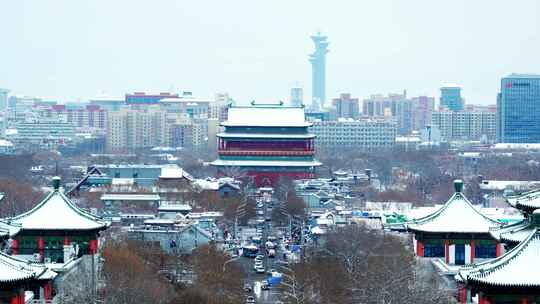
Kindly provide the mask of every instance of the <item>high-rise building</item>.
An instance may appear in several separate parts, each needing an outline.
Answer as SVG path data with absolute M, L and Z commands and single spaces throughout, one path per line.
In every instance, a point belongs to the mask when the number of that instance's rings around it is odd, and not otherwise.
M 35 106 L 35 110 L 38 111 L 38 116 L 62 121 L 74 124 L 78 128 L 86 131 L 99 130 L 105 130 L 107 127 L 107 111 L 99 106 L 97 105 L 90 105 L 78 103 L 70 103 L 68 104 L 60 104 L 39 106 Z
M 455 140 L 486 140 L 490 142 L 494 141 L 496 137 L 496 113 L 493 111 L 478 111 L 472 112 L 460 111 L 458 112 L 446 110 L 444 111 L 436 111 L 432 113 L 432 125 L 440 130 L 441 136 L 444 139 L 448 141 Z
M 200 119 L 202 118 L 207 119 L 209 116 L 209 105 L 214 102 L 209 99 L 201 99 L 190 97 L 192 96 L 186 97 L 183 96 L 178 98 L 165 98 L 160 100 L 159 103 L 160 107 L 168 113 L 173 113 L 191 118 Z
M 396 131 L 396 122 L 391 118 L 369 118 L 367 119 L 354 120 L 352 119 L 340 119 L 336 121 L 314 121 L 310 131 L 317 137 L 316 148 L 318 149 L 342 151 L 344 148 L 365 150 L 391 148 L 395 145 Z
M 322 36 L 320 32 L 311 37 L 315 45 L 315 49 L 314 53 L 310 55 L 309 60 L 312 65 L 312 108 L 316 110 L 320 109 L 324 105 L 326 98 L 326 55 L 328 52 L 328 47 L 327 36 Z
M 294 107 L 299 107 L 303 105 L 303 88 L 299 86 L 295 86 L 291 88 L 290 93 L 290 105 Z
M 228 93 L 216 93 L 214 102 L 209 105 L 209 118 L 217 119 L 221 122 L 226 121 L 228 112 L 229 105 L 236 103 L 229 95 Z
M 498 115 L 498 141 L 502 143 L 540 143 L 540 75 L 528 74 L 512 74 L 501 79 L 501 93 L 499 94 L 497 107 Z
M 75 137 L 75 125 L 71 123 L 58 121 L 57 119 L 42 119 L 30 122 L 20 122 L 16 124 L 17 133 L 13 139 L 14 143 L 18 148 L 22 148 L 33 151 L 41 149 L 55 149 L 63 145 L 69 145 Z
M 339 118 L 350 118 L 355 119 L 359 117 L 359 98 L 351 98 L 351 94 L 347 93 L 343 93 L 345 94 L 340 94 L 340 97 L 333 99 L 332 104 L 336 109 L 338 119 Z
M 5 113 L 6 109 L 7 111 L 8 103 L 8 96 L 9 90 L 0 88 L 0 114 Z
M 412 127 L 413 130 L 422 130 L 426 126 L 430 124 L 431 120 L 431 116 L 434 109 L 435 100 L 434 97 L 422 96 L 414 97 L 411 99 L 413 104 Z
M 444 109 L 445 108 L 451 111 L 460 111 L 464 109 L 464 101 L 461 95 L 461 86 L 454 84 L 444 84 L 440 89 L 441 93 L 440 100 L 440 107 Z
M 398 134 L 403 135 L 407 135 L 413 130 L 413 102 L 409 99 L 406 98 L 405 92 L 402 94 L 389 94 L 388 96 L 378 95 L 372 95 L 369 99 L 365 99 L 363 103 L 363 115 L 370 117 L 393 117 L 396 121 Z
M 123 109 L 119 111 L 110 112 L 108 116 L 108 123 L 106 140 L 107 150 L 112 152 L 119 151 L 132 151 L 137 149 L 154 147 L 164 145 L 167 132 L 166 127 L 166 112 L 160 109 L 156 106 L 149 106 L 143 109 Z

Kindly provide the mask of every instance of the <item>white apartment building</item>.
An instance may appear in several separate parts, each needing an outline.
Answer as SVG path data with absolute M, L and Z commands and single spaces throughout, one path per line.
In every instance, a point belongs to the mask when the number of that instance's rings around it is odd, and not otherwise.
M 118 111 L 109 112 L 106 141 L 107 150 L 111 152 L 119 151 L 123 151 L 160 146 L 165 142 L 166 126 L 166 112 L 159 109 L 159 107 L 149 106 L 144 109 L 122 109 Z
M 364 150 L 365 149 L 373 149 L 390 148 L 394 146 L 396 137 L 397 127 L 395 120 L 391 119 L 361 119 L 359 120 L 345 119 L 334 121 L 314 121 L 312 127 L 310 127 L 310 132 L 316 135 L 315 145 L 319 148 L 325 149 L 335 149 L 352 148 Z
M 204 118 L 193 118 L 186 114 L 174 113 L 165 110 L 158 105 L 142 107 L 109 112 L 106 144 L 109 152 L 129 151 L 131 150 L 149 148 L 160 146 L 179 147 L 183 147 L 187 149 L 198 149 L 206 147 L 208 140 L 208 119 Z
M 496 112 L 482 111 L 469 112 L 463 111 L 458 112 L 452 111 L 438 111 L 432 113 L 432 125 L 439 129 L 443 139 L 448 141 L 455 140 L 479 140 L 483 139 L 488 141 L 492 141 L 496 139 Z

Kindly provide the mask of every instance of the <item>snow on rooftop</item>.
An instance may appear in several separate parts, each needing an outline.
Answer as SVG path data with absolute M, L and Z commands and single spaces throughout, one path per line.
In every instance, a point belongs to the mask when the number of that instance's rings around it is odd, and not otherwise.
M 228 138 L 285 138 L 304 139 L 315 138 L 315 134 L 279 134 L 257 133 L 219 133 L 218 132 L 217 137 Z
M 219 188 L 219 182 L 216 180 L 200 179 L 196 179 L 194 182 L 195 186 L 196 186 L 202 190 L 218 190 Z
M 502 228 L 490 231 L 491 236 L 500 241 L 506 243 L 512 243 L 516 244 L 521 242 L 525 240 L 532 232 L 534 228 L 529 222 L 528 220 L 523 220 L 523 221 L 502 227 Z
M 103 201 L 116 201 L 120 200 L 125 201 L 159 201 L 161 197 L 157 194 L 123 194 L 107 193 L 102 195 L 100 199 Z
M 444 83 L 441 88 L 461 88 L 462 86 L 458 84 L 454 83 Z
M 305 117 L 304 108 L 298 107 L 288 107 L 277 105 L 273 106 L 260 106 L 238 107 L 230 107 L 228 110 L 228 120 L 221 124 L 225 126 L 245 126 L 282 127 L 307 127 L 311 125 L 310 123 L 305 121 Z
M 1 139 L 0 140 L 0 147 L 13 147 L 13 143 L 7 140 Z
M 500 257 L 481 263 L 462 268 L 456 276 L 456 280 L 477 284 L 483 284 L 493 286 L 506 286 L 522 288 L 525 287 L 540 287 L 540 258 L 540 233 L 537 228 L 534 228 L 527 238 L 517 246 Z
M 506 198 L 507 202 L 512 206 L 516 208 L 521 209 L 531 210 L 540 209 L 540 189 L 530 191 L 514 196 L 510 196 Z
M 13 225 L 12 223 L 9 223 L 2 220 L 0 220 L 0 238 L 5 237 L 11 237 L 17 234 L 20 230 L 20 226 Z
M 491 229 L 495 229 L 502 226 L 503 224 L 489 218 L 478 211 L 466 198 L 461 192 L 456 192 L 449 200 L 449 201 L 435 212 L 423 218 L 411 221 L 407 223 L 407 228 L 413 231 L 460 233 L 488 233 Z
M 487 180 L 483 180 L 479 185 L 480 189 L 485 190 L 498 190 L 502 191 L 508 188 L 516 189 L 521 189 L 531 187 L 540 187 L 540 181 L 509 181 Z
M 158 207 L 158 211 L 167 212 L 187 211 L 191 211 L 192 209 L 192 207 L 190 205 L 186 204 L 170 204 L 168 205 L 162 205 Z
M 41 202 L 28 212 L 22 214 L 9 219 L 16 225 L 20 225 L 23 230 L 90 230 L 103 229 L 107 227 L 108 223 L 92 215 L 81 209 L 70 201 L 58 188 L 45 197 Z
M 184 170 L 176 165 L 171 166 L 161 167 L 161 173 L 159 177 L 159 178 L 164 179 L 173 179 L 188 178 L 186 179 L 191 180 L 193 179 L 191 175 L 189 174 Z
M 28 262 L 5 254 L 2 252 L 0 252 L 0 282 L 14 282 L 27 280 L 44 279 L 53 279 L 57 274 L 50 270 L 48 270 L 45 266 Z
M 540 150 L 540 144 L 538 143 L 498 143 L 493 146 L 492 145 L 492 149 L 497 150 Z

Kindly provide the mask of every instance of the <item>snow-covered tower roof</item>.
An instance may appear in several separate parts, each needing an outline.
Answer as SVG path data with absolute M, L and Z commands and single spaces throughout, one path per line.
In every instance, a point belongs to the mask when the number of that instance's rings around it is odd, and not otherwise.
M 0 220 L 0 240 L 12 237 L 14 236 L 20 231 L 21 227 L 19 226 L 3 220 Z
M 460 270 L 456 276 L 458 282 L 465 283 L 469 285 L 500 288 L 515 288 L 519 289 L 536 288 L 540 288 L 540 258 L 540 230 L 538 229 L 540 222 L 540 211 L 535 211 L 533 217 L 533 223 L 535 227 L 523 242 L 500 257 L 482 263 L 474 264 L 465 267 Z
M 14 224 L 21 226 L 21 230 L 67 230 L 71 231 L 76 230 L 81 230 L 85 231 L 94 230 L 104 230 L 109 224 L 109 223 L 85 211 L 74 204 L 60 189 L 60 178 L 53 178 L 53 191 L 46 196 L 42 201 L 29 211 L 20 215 L 14 217 L 9 220 Z
M 507 201 L 511 206 L 524 211 L 527 213 L 531 213 L 535 210 L 540 209 L 540 189 L 530 191 L 526 192 L 519 195 L 507 197 Z
M 0 252 L 0 283 L 7 283 L 12 284 L 18 282 L 32 280 L 50 280 L 55 278 L 57 274 L 41 264 L 36 264 L 18 259 Z
M 408 230 L 416 232 L 447 233 L 489 233 L 490 229 L 500 228 L 503 224 L 484 215 L 475 208 L 468 200 L 462 192 L 463 184 L 461 180 L 454 181 L 455 192 L 452 196 L 443 206 L 433 213 L 427 216 L 409 222 L 405 224 Z

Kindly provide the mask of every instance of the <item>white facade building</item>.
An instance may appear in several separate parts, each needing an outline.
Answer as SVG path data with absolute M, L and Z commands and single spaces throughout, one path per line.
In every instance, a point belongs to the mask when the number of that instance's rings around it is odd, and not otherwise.
M 442 138 L 449 141 L 452 140 L 481 140 L 494 141 L 496 138 L 496 112 L 490 112 L 486 111 L 478 112 L 465 112 L 443 111 L 432 112 L 432 125 L 436 127 L 440 130 Z
M 317 147 L 331 149 L 353 148 L 358 149 L 369 149 L 392 148 L 395 143 L 397 126 L 395 121 L 391 119 L 363 119 L 359 120 L 348 120 L 326 121 L 314 121 L 312 127 L 310 127 L 310 132 L 316 135 L 317 139 L 315 143 Z

